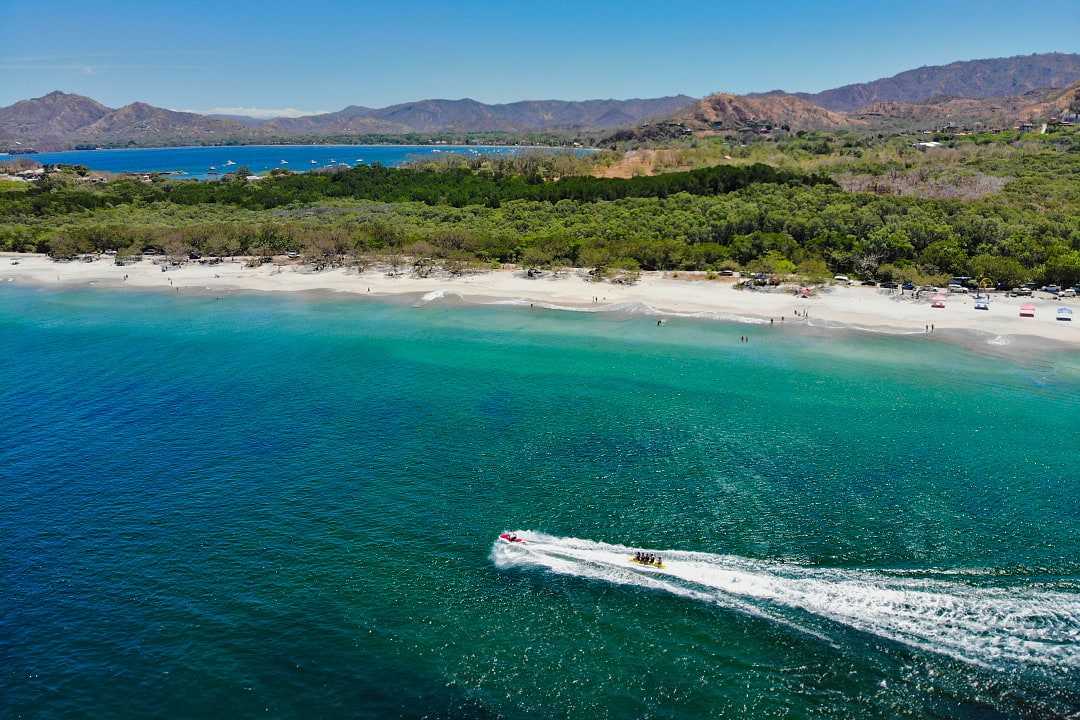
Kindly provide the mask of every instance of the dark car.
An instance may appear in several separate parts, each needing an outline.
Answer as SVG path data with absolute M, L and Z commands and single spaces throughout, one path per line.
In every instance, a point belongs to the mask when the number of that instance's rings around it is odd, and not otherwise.
M 880 283 L 880 288 L 894 289 L 898 289 L 898 284 L 890 281 Z
M 909 281 L 903 283 L 902 288 L 905 290 L 915 290 L 915 284 Z
M 865 280 L 860 283 L 863 286 L 877 286 L 877 282 L 870 280 Z

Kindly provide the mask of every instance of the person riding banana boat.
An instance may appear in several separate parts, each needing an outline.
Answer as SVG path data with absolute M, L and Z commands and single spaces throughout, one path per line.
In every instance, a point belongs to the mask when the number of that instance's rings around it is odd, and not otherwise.
M 635 563 L 651 567 L 660 568 L 664 568 L 661 556 L 649 553 L 637 552 L 630 560 Z

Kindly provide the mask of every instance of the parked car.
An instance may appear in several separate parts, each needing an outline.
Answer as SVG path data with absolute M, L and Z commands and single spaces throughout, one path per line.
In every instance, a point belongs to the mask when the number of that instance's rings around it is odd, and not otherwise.
M 907 281 L 902 284 L 902 288 L 905 290 L 915 290 L 915 286 L 911 281 Z
M 848 285 L 851 283 L 850 278 L 844 275 L 834 275 L 834 281 L 839 284 Z
M 873 287 L 877 286 L 877 282 L 870 280 L 865 280 L 860 283 L 863 286 Z
M 947 286 L 950 293 L 966 293 L 967 289 L 963 285 L 955 284 L 951 284 Z
M 1029 288 L 1023 286 L 1012 288 L 1012 290 L 1008 294 L 1013 297 L 1028 296 L 1032 295 L 1032 290 Z
M 1062 291 L 1059 296 L 1062 297 L 1075 297 L 1079 294 L 1075 288 L 1069 288 Z
M 898 289 L 898 284 L 891 281 L 881 282 L 880 286 L 881 288 L 894 289 Z
M 1060 293 L 1061 289 L 1058 285 L 1046 285 L 1041 288 L 1041 291 L 1057 295 L 1056 294 Z

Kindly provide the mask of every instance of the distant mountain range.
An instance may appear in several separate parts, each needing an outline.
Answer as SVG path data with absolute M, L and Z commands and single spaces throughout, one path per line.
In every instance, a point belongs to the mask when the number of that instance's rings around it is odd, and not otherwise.
M 796 130 L 850 128 L 931 127 L 944 124 L 998 126 L 1077 113 L 1080 106 L 1080 54 L 1055 53 L 1008 58 L 966 61 L 908 71 L 889 78 L 811 94 L 776 91 L 739 96 L 725 93 L 711 95 L 659 122 L 613 133 L 606 141 L 653 140 L 688 132 L 703 133 L 728 131 L 757 126 L 780 126 Z
M 721 92 L 699 100 L 683 95 L 649 99 L 566 101 L 527 101 L 488 105 L 474 100 L 423 100 L 378 109 L 353 105 L 336 112 L 297 117 L 262 119 L 233 115 L 204 115 L 165 109 L 138 102 L 114 109 L 86 97 L 57 91 L 0 109 L 0 150 L 49 149 L 90 146 L 251 143 L 295 139 L 345 138 L 366 135 L 568 132 L 605 134 L 617 139 L 659 138 L 674 133 L 723 131 L 761 123 L 803 130 L 879 126 L 902 123 L 972 122 L 1003 123 L 1061 114 L 1076 106 L 1080 80 L 1080 54 L 1050 53 L 1006 58 L 965 61 L 907 71 L 888 78 L 812 93 L 767 92 L 740 96 Z
M 930 127 L 943 125 L 1001 127 L 1015 123 L 1075 114 L 1080 106 L 1080 80 L 1067 87 L 1033 90 L 1019 96 L 975 98 L 936 96 L 921 102 L 877 101 L 851 112 L 831 111 L 814 104 L 800 96 L 774 93 L 754 96 L 738 96 L 720 93 L 707 97 L 658 124 L 697 132 L 724 131 L 760 125 L 788 127 L 793 130 L 851 128 Z M 636 129 L 650 137 L 649 126 Z
M 983 98 L 1018 96 L 1031 91 L 1065 87 L 1080 80 L 1080 54 L 1049 53 L 1012 57 L 962 61 L 940 66 L 928 66 L 906 71 L 890 77 L 869 82 L 849 85 L 816 93 L 791 93 L 816 105 L 833 111 L 852 112 L 879 101 L 920 103 L 936 97 Z
M 491 105 L 472 100 L 427 100 L 379 108 L 351 106 L 336 112 L 291 118 L 258 119 L 241 116 L 204 115 L 169 110 L 138 102 L 114 109 L 83 96 L 56 91 L 39 98 L 21 101 L 0 109 L 0 148 L 54 149 L 79 145 L 96 145 L 254 142 L 295 137 L 340 136 L 493 132 L 516 133 L 569 130 L 608 130 L 670 115 L 695 101 L 686 95 L 649 99 L 569 101 L 528 101 Z

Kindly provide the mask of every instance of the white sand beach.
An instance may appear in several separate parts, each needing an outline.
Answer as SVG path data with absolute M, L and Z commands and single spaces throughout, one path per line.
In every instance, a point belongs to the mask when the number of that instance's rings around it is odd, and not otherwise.
M 732 279 L 706 280 L 698 274 L 643 273 L 639 282 L 631 286 L 591 282 L 580 271 L 530 278 L 518 270 L 496 270 L 458 277 L 444 275 L 422 278 L 406 275 L 389 278 L 383 270 L 336 269 L 316 272 L 301 264 L 273 265 L 249 268 L 239 261 L 210 265 L 193 263 L 165 271 L 149 260 L 118 267 L 110 257 L 90 262 L 56 262 L 43 255 L 0 254 L 0 282 L 25 282 L 62 287 L 79 286 L 125 287 L 199 293 L 242 291 L 279 292 L 326 291 L 374 296 L 415 295 L 428 302 L 452 295 L 467 301 L 509 303 L 573 310 L 622 310 L 666 316 L 700 317 L 756 323 L 799 323 L 822 327 L 832 326 L 891 334 L 924 334 L 928 324 L 945 337 L 952 331 L 976 332 L 989 343 L 1003 345 L 1022 335 L 1080 346 L 1080 299 L 1054 299 L 1048 295 L 1032 298 L 1011 298 L 995 293 L 988 310 L 975 310 L 971 295 L 948 294 L 945 308 L 933 309 L 927 296 L 917 301 L 880 288 L 835 286 L 818 290 L 810 299 L 797 298 L 792 291 L 751 291 L 734 289 Z M 1069 323 L 1056 320 L 1056 309 L 1066 305 L 1077 310 L 1077 319 Z M 1035 318 L 1019 318 L 1019 306 L 1030 303 L 1036 306 Z

